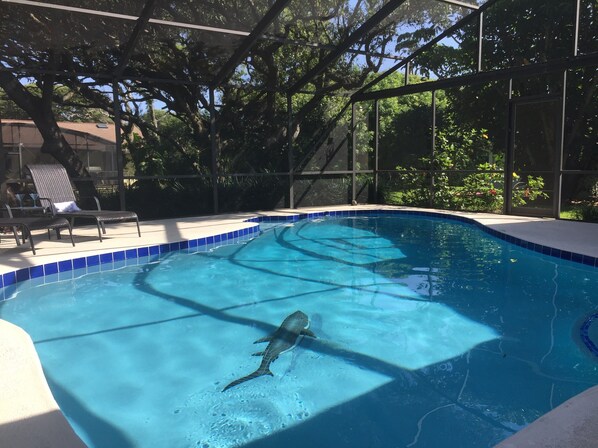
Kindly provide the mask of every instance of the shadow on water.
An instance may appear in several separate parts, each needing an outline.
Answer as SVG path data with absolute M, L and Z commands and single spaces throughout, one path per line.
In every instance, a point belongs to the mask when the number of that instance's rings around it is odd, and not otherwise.
M 425 422 L 421 416 L 412 410 L 418 406 L 413 397 L 407 398 L 401 395 L 394 383 L 388 383 L 358 397 L 340 404 L 310 417 L 297 424 L 261 438 L 244 443 L 242 448 L 302 448 L 306 447 L 321 448 L 333 447 L 337 448 L 356 447 L 379 448 L 421 446 L 425 447 L 452 446 L 450 442 L 456 431 L 467 434 L 469 443 L 465 445 L 459 444 L 460 448 L 491 446 L 512 434 L 513 430 L 495 425 L 489 426 L 481 423 L 474 425 L 466 421 L 457 419 L 450 427 L 438 425 L 434 426 L 434 422 Z M 455 404 L 446 400 L 438 400 L 437 412 L 454 412 Z M 493 435 L 484 442 L 480 443 L 480 426 Z M 423 387 L 419 389 L 422 397 L 430 394 Z
M 449 395 L 439 387 L 429 382 L 424 375 L 416 371 L 409 371 L 382 360 L 337 346 L 324 340 L 314 340 L 309 345 L 308 350 L 339 359 L 365 369 L 393 378 L 388 384 L 322 412 L 292 427 L 245 445 L 252 448 L 322 446 L 344 446 L 338 441 L 339 434 L 347 437 L 347 445 L 358 446 L 383 447 L 375 439 L 377 430 L 382 434 L 397 425 L 390 418 L 415 418 L 409 412 L 409 403 L 396 396 L 398 388 L 391 383 L 408 379 L 424 385 L 427 393 L 432 393 L 440 404 L 453 406 L 507 435 L 515 431 L 491 417 Z M 189 299 L 155 289 L 149 281 L 149 277 L 158 264 L 151 264 L 137 274 L 134 283 L 139 291 L 191 310 L 190 314 L 169 319 L 104 330 L 99 333 L 163 323 L 168 321 L 205 316 L 231 324 L 257 328 L 268 334 L 275 330 L 276 326 L 254 319 L 230 315 L 227 311 L 264 302 L 288 300 L 323 292 L 319 291 L 302 293 L 218 309 Z M 67 414 L 77 415 L 77 423 L 86 433 L 94 446 L 132 447 L 133 443 L 121 432 L 90 412 L 62 387 L 48 378 L 54 394 Z M 389 265 L 402 270 L 402 264 L 397 260 L 381 260 L 367 264 L 352 263 L 351 258 L 352 250 L 364 248 L 367 238 L 354 242 L 341 239 L 346 248 L 339 247 L 339 238 L 332 238 L 322 246 L 322 252 L 326 252 L 327 243 L 337 251 L 345 250 L 347 254 L 346 260 L 303 248 L 285 239 L 289 228 L 284 228 L 275 235 L 275 242 L 286 249 L 300 254 L 313 260 L 332 261 L 374 271 L 386 271 Z M 225 258 L 228 262 L 252 271 L 276 276 L 285 282 L 288 278 L 319 284 L 327 291 L 350 289 L 372 292 L 367 285 L 350 285 L 301 277 L 298 272 L 290 274 L 252 264 L 252 260 L 242 258 L 243 254 L 252 243 L 248 242 L 224 257 L 213 253 L 200 255 L 216 258 Z M 429 299 L 382 292 L 390 297 L 413 301 L 427 301 Z M 406 444 L 412 440 L 413 435 L 392 434 Z M 51 340 L 88 336 L 87 334 L 65 336 Z M 380 412 L 375 412 L 376 406 L 385 408 Z M 374 414 L 365 412 L 364 409 L 374 410 Z M 417 421 L 413 421 L 413 427 L 417 427 Z M 300 234 L 301 239 L 308 238 Z
M 63 413 L 68 416 L 76 416 L 77 425 L 81 428 L 85 434 L 85 439 L 91 443 L 94 447 L 106 447 L 133 448 L 137 445 L 132 441 L 121 431 L 100 417 L 94 414 L 82 403 L 75 398 L 70 392 L 52 379 L 48 372 L 44 372 L 48 383 L 57 402 L 60 403 L 60 407 Z
M 356 365 L 363 369 L 382 374 L 394 379 L 409 377 L 425 385 L 427 390 L 432 392 L 444 402 L 451 404 L 465 412 L 474 415 L 476 419 L 481 420 L 493 427 L 508 433 L 515 431 L 478 410 L 458 401 L 430 382 L 422 375 L 415 371 L 409 371 L 395 365 L 373 357 L 337 346 L 322 339 L 310 340 L 307 349 L 320 354 L 341 359 L 346 362 Z M 208 316 L 224 322 L 247 326 L 261 329 L 267 334 L 271 333 L 278 327 L 253 319 L 229 315 L 222 309 L 218 309 L 184 298 L 157 290 L 147 281 L 152 269 L 156 269 L 157 265 L 152 265 L 149 270 L 137 273 L 135 284 L 140 291 L 195 311 L 200 315 Z M 365 394 L 342 405 L 353 410 L 353 401 L 368 400 L 369 394 Z M 333 411 L 326 411 L 321 418 L 336 418 Z M 285 432 L 272 436 L 278 438 L 283 436 L 279 434 L 288 434 Z M 245 246 L 241 246 L 235 253 L 242 251 Z M 308 425 L 310 428 L 311 423 L 302 423 L 298 426 Z M 300 430 L 295 428 L 287 430 L 293 432 Z M 384 395 L 379 395 L 378 399 L 383 400 Z M 228 256 L 229 260 L 233 260 L 235 256 Z M 293 298 L 295 296 L 287 296 L 285 300 Z M 265 446 L 278 446 L 274 444 Z M 346 289 L 348 286 L 342 285 Z M 339 420 L 340 425 L 343 420 Z

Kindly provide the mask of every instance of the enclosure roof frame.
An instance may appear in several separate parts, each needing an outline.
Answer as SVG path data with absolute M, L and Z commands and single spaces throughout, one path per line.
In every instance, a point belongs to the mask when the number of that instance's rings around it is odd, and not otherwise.
M 111 73 L 101 72 L 85 73 L 78 71 L 53 70 L 41 67 L 20 68 L 4 66 L 0 66 L 0 71 L 7 71 L 21 76 L 44 74 L 68 77 L 87 77 L 95 79 L 105 79 L 110 81 L 137 80 L 154 80 L 161 83 L 188 84 L 217 88 L 225 82 L 257 43 L 262 39 L 269 40 L 281 40 L 277 36 L 268 36 L 265 32 L 271 23 L 280 17 L 281 12 L 289 5 L 290 0 L 275 0 L 249 32 L 222 27 L 201 25 L 160 19 L 152 17 L 154 10 L 160 5 L 154 0 L 145 0 L 142 12 L 137 16 L 96 9 L 92 6 L 81 7 L 33 0 L 0 0 L 1 3 L 48 9 L 81 14 L 132 21 L 136 23 L 125 44 L 122 56 Z M 126 69 L 141 34 L 148 24 L 178 27 L 190 30 L 198 30 L 239 36 L 243 38 L 232 54 L 210 80 L 167 79 L 158 77 L 137 77 L 126 73 Z M 350 47 L 357 43 L 396 9 L 407 0 L 390 0 L 369 16 L 362 25 L 352 32 L 341 42 L 335 46 L 306 42 L 282 40 L 280 44 L 287 45 L 300 45 L 330 50 L 317 65 L 285 91 L 290 94 L 299 93 L 304 86 L 324 71 L 341 56 L 346 53 L 352 53 L 379 58 L 385 58 L 397 60 L 398 56 L 354 49 Z M 475 12 L 484 7 L 461 0 L 434 0 L 434 1 L 464 8 Z

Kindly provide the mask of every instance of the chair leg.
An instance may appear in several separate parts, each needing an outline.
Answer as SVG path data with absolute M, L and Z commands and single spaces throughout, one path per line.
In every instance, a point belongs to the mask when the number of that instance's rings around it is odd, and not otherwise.
M 141 237 L 140 230 L 139 222 L 138 218 L 135 218 L 138 232 L 138 236 Z
M 23 224 L 22 228 L 23 236 L 23 243 L 25 240 L 25 235 L 27 235 L 27 239 L 28 237 L 30 243 L 30 247 L 33 253 L 33 255 L 36 255 L 36 252 L 34 244 L 33 237 L 30 230 L 27 226 Z
M 96 220 L 98 231 L 99 238 L 100 242 L 103 242 L 102 235 L 102 224 L 101 224 L 99 219 L 96 219 Z
M 14 237 L 15 237 L 16 244 L 19 245 L 21 244 L 19 239 L 18 234 L 17 227 L 15 226 L 12 227 Z
M 71 241 L 73 248 L 75 245 L 73 238 L 72 229 L 72 228 L 69 223 L 68 229 Z M 58 228 L 57 231 L 58 232 L 59 232 Z

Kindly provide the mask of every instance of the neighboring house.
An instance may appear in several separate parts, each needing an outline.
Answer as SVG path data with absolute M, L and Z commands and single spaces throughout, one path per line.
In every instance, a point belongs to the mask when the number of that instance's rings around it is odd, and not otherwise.
M 88 123 L 58 122 L 64 136 L 67 141 L 78 154 L 88 170 L 95 177 L 103 179 L 117 176 L 115 125 L 111 123 Z M 0 148 L 0 179 L 3 183 L 23 179 L 23 167 L 28 164 L 39 163 L 56 163 L 55 159 L 49 155 L 40 153 L 43 140 L 32 120 L 1 119 Z

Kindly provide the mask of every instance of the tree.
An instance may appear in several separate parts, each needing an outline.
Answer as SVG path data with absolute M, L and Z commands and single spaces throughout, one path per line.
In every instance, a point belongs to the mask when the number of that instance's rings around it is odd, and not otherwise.
M 249 142 L 254 148 L 258 146 L 254 136 L 260 135 L 264 156 L 248 163 L 256 167 L 270 160 L 286 142 L 286 102 L 278 93 L 291 85 L 324 57 L 383 4 L 379 1 L 344 1 L 320 0 L 307 7 L 293 2 L 273 24 L 266 35 L 251 51 L 233 74 L 232 81 L 221 86 L 220 97 L 224 102 L 218 113 L 221 119 L 223 165 L 239 159 L 235 151 Z M 123 96 L 132 102 L 156 100 L 185 124 L 194 139 L 199 166 L 209 168 L 207 108 L 209 104 L 206 86 L 232 53 L 241 38 L 171 27 L 148 25 L 137 43 L 123 74 Z M 131 30 L 117 19 L 74 14 L 60 15 L 60 29 L 55 29 L 55 13 L 49 10 L 7 5 L 0 30 L 7 39 L 0 59 L 8 67 L 34 67 L 60 71 L 98 73 L 103 76 L 86 78 L 68 77 L 59 81 L 104 110 L 111 112 L 111 103 L 97 91 L 120 64 Z M 307 85 L 316 92 L 295 111 L 292 133 L 301 133 L 301 122 L 317 109 L 327 94 L 360 86 L 367 76 L 380 68 L 383 59 L 363 53 L 383 53 L 396 44 L 395 29 L 401 25 L 429 24 L 430 20 L 444 20 L 451 6 L 438 4 L 422 12 L 408 3 L 401 7 L 404 13 L 390 17 Z M 212 2 L 202 5 L 201 12 L 192 5 L 169 3 L 156 7 L 155 16 L 184 23 L 210 23 L 229 29 L 250 29 L 268 9 L 271 2 L 264 0 L 249 3 L 237 0 Z M 145 136 L 159 131 L 143 121 L 143 117 L 133 108 L 121 111 L 128 123 L 134 123 Z M 103 0 L 94 5 L 99 9 L 119 12 L 132 9 L 128 2 Z M 429 26 L 421 35 L 433 35 L 434 31 Z M 176 151 L 184 151 L 185 145 L 172 145 Z M 156 79 L 185 81 L 181 83 L 160 82 Z M 228 138 L 230 125 L 230 134 L 241 138 Z

